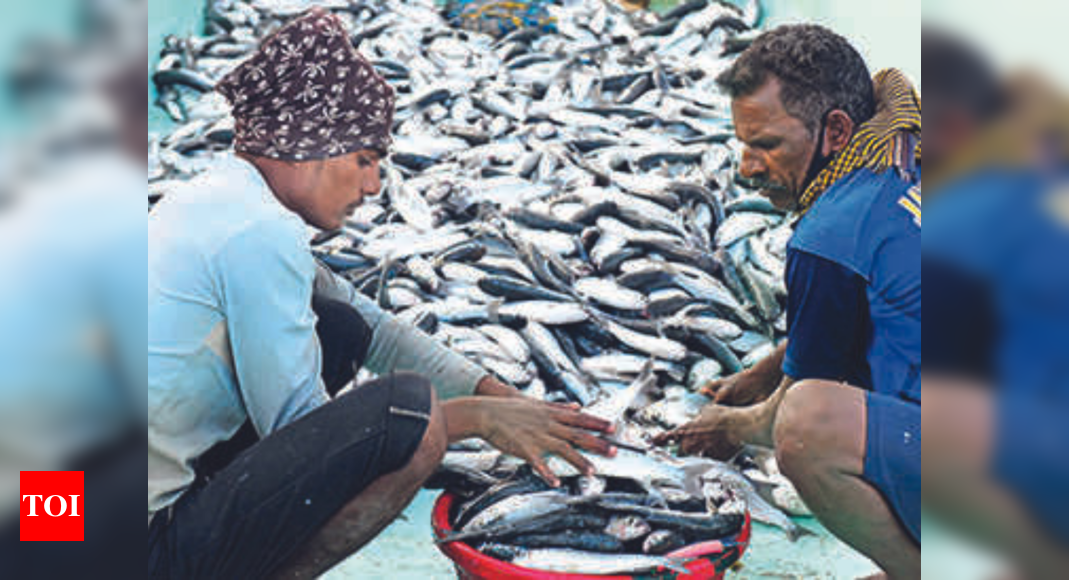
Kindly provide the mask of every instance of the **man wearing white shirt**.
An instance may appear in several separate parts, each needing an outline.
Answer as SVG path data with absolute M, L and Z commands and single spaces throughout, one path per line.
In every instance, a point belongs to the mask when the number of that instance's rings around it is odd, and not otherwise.
M 545 454 L 558 454 L 587 473 L 591 467 L 575 447 L 605 454 L 614 451 L 591 431 L 608 431 L 608 424 L 569 407 L 527 399 L 464 358 L 389 315 L 317 263 L 310 254 L 307 225 L 326 230 L 340 228 L 347 214 L 380 188 L 378 162 L 388 148 L 394 101 L 393 90 L 352 47 L 339 20 L 316 8 L 278 31 L 216 87 L 234 105 L 236 158 L 220 164 L 161 201 L 150 214 L 148 274 L 149 576 L 155 578 L 313 577 L 358 550 L 396 517 L 439 463 L 447 442 L 475 436 L 527 461 L 553 485 L 557 480 L 544 463 Z M 336 397 L 361 365 L 383 376 Z

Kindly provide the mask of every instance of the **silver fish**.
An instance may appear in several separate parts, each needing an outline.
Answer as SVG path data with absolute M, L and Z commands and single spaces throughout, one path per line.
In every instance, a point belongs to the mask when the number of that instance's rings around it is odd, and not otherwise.
M 784 513 L 764 500 L 749 481 L 727 464 L 716 461 L 716 465 L 703 475 L 703 480 L 714 480 L 729 488 L 745 501 L 752 518 L 757 521 L 782 529 L 792 542 L 806 535 L 815 535 L 812 531 L 794 522 Z
M 498 310 L 498 314 L 521 317 L 531 321 L 549 325 L 559 325 L 572 324 L 586 321 L 590 317 L 580 304 L 548 301 L 528 301 L 503 305 Z
M 559 491 L 547 491 L 508 497 L 490 506 L 475 516 L 463 527 L 461 531 L 474 531 L 494 525 L 510 524 L 529 519 L 542 515 L 567 509 L 568 496 Z
M 583 278 L 575 282 L 575 290 L 581 296 L 602 304 L 621 310 L 641 311 L 647 307 L 648 303 L 647 297 L 640 293 L 622 286 L 610 279 L 590 278 Z
M 652 361 L 646 361 L 641 369 L 637 378 L 627 387 L 612 393 L 586 408 L 585 413 L 610 421 L 618 430 L 626 414 L 629 410 L 645 407 L 652 397 L 650 391 L 657 386 L 657 381 L 653 371 Z
M 678 361 L 684 359 L 688 351 L 681 343 L 665 338 L 652 336 L 633 331 L 623 326 L 607 320 L 605 324 L 606 330 L 614 336 L 622 343 L 637 350 L 659 358 L 671 361 Z
M 484 325 L 479 327 L 479 331 L 493 340 L 510 359 L 523 363 L 529 361 L 531 356 L 529 347 L 521 335 L 512 329 L 499 325 Z
M 521 551 L 510 561 L 515 565 L 522 567 L 561 573 L 602 575 L 623 574 L 636 574 L 653 571 L 662 568 L 687 574 L 687 570 L 679 560 L 658 556 L 627 554 L 604 554 L 563 549 L 535 549 Z

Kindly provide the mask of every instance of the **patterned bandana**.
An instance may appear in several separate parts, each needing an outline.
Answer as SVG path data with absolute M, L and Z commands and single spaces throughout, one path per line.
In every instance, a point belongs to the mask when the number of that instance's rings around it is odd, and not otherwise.
M 893 166 L 904 172 L 913 172 L 921 154 L 921 108 L 920 99 L 910 83 L 902 73 L 892 68 L 878 72 L 873 79 L 877 109 L 873 118 L 861 125 L 849 142 L 813 180 L 808 186 L 799 200 L 799 214 L 804 214 L 817 198 L 839 179 L 860 168 L 867 168 L 879 173 Z
M 372 149 L 384 154 L 389 148 L 395 97 L 393 89 L 353 47 L 341 20 L 320 8 L 314 8 L 265 39 L 256 53 L 222 79 L 216 89 L 231 103 L 235 126 L 235 150 L 279 160 L 301 161 L 341 156 L 363 149 Z

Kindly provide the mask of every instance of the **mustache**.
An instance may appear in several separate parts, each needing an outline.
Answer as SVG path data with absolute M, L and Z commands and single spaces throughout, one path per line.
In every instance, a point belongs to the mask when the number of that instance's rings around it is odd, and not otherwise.
M 789 189 L 787 186 L 774 182 L 763 177 L 748 178 L 736 172 L 735 177 L 735 183 L 748 189 L 758 190 L 762 190 L 774 193 L 788 193 Z

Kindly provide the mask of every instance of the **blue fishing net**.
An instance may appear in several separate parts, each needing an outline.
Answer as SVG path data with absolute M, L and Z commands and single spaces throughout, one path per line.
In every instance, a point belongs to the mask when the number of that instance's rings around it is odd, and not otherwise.
M 553 3 L 546 0 L 451 0 L 446 7 L 446 17 L 455 26 L 466 29 L 485 33 L 498 37 L 521 28 L 537 28 L 545 32 L 556 32 L 556 21 L 546 8 Z

